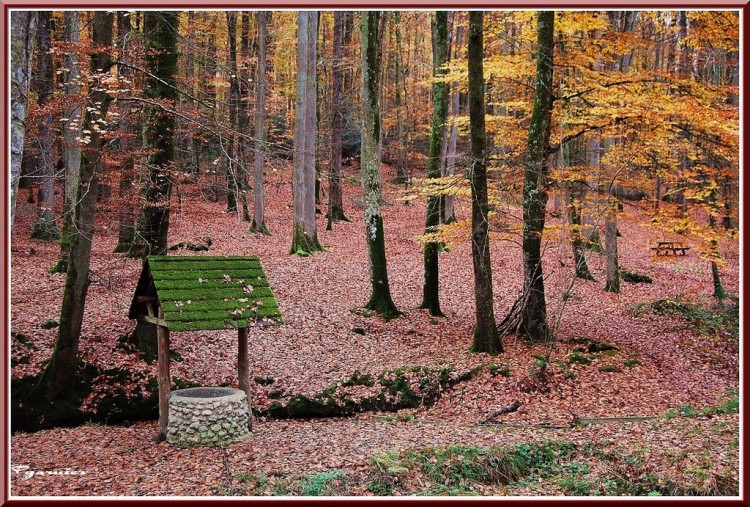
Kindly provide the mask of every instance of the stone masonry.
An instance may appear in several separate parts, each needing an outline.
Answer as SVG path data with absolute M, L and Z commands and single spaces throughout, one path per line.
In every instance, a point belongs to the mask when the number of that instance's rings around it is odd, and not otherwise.
M 248 428 L 249 410 L 245 392 L 237 389 L 218 387 L 199 387 L 174 391 L 170 394 L 166 440 L 170 443 L 184 447 L 204 445 L 215 446 L 230 444 L 249 438 L 251 434 Z

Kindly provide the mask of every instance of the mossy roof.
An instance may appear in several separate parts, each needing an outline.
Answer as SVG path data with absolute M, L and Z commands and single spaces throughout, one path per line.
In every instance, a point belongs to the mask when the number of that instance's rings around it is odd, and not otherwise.
M 254 256 L 149 256 L 145 261 L 129 312 L 129 318 L 134 319 L 148 314 L 146 299 L 156 298 L 163 312 L 166 325 L 171 331 L 214 330 L 245 327 L 282 321 L 281 313 L 258 258 Z

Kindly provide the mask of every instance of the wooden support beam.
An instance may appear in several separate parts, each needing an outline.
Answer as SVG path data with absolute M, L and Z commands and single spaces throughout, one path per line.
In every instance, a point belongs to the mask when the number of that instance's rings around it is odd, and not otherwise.
M 161 325 L 157 325 L 158 369 L 159 409 L 159 440 L 162 441 L 166 439 L 170 390 L 169 346 L 169 329 Z M 163 312 L 159 307 L 159 318 L 163 321 Z
M 248 342 L 248 327 L 238 328 L 238 368 L 239 388 L 246 393 L 249 413 L 248 424 L 249 431 L 253 430 L 253 418 L 251 392 L 249 378 Z
M 140 319 L 148 323 L 167 328 L 167 322 L 163 319 L 145 315 L 147 316 L 141 316 Z

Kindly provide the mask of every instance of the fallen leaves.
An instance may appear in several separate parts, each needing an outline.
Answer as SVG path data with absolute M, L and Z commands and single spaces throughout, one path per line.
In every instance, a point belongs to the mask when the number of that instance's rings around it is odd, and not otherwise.
M 363 223 L 336 222 L 332 231 L 324 231 L 324 217 L 319 217 L 318 234 L 327 251 L 308 258 L 287 255 L 291 240 L 291 189 L 288 172 L 271 173 L 266 192 L 267 220 L 273 236 L 248 234 L 248 224 L 224 212 L 221 204 L 202 201 L 198 185 L 183 185 L 182 206 L 173 210 L 170 237 L 192 237 L 211 229 L 211 255 L 258 255 L 281 308 L 285 325 L 250 331 L 250 376 L 270 380 L 252 384 L 254 407 L 269 407 L 274 392 L 311 396 L 356 371 L 373 374 L 409 365 L 437 368 L 452 363 L 457 372 L 501 362 L 509 375 L 493 374 L 487 366 L 476 378 L 446 390 L 435 406 L 412 410 L 412 421 L 377 422 L 370 413 L 343 419 L 296 421 L 259 421 L 253 439 L 226 450 L 233 470 L 300 473 L 338 468 L 361 474 L 373 453 L 446 444 L 493 444 L 546 438 L 555 433 L 531 427 L 494 429 L 474 426 L 479 417 L 519 401 L 522 407 L 497 419 L 506 424 L 568 426 L 578 418 L 661 414 L 678 405 L 706 406 L 716 402 L 717 394 L 738 385 L 737 352 L 709 342 L 673 320 L 629 311 L 634 304 L 686 294 L 699 298 L 711 293 L 710 270 L 705 261 L 689 256 L 652 264 L 649 234 L 633 220 L 621 220 L 620 265 L 654 278 L 654 284 L 625 284 L 621 294 L 603 293 L 602 282 L 578 281 L 563 310 L 560 295 L 570 276 L 570 245 L 550 242 L 545 250 L 546 266 L 559 266 L 557 259 L 565 259 L 568 267 L 551 271 L 547 284 L 550 316 L 562 315 L 543 384 L 531 378 L 537 355 L 547 354 L 545 345 L 529 345 L 514 337 L 506 337 L 504 355 L 469 354 L 474 311 L 470 245 L 461 242 L 440 256 L 441 306 L 447 317 L 434 319 L 420 309 L 423 255 L 416 240 L 424 228 L 424 207 L 403 204 L 395 187 L 385 184 L 384 220 L 390 284 L 394 300 L 405 316 L 386 322 L 361 310 L 370 293 L 368 263 Z M 63 466 L 88 470 L 85 476 L 12 480 L 13 495 L 212 495 L 225 478 L 220 452 L 215 449 L 180 450 L 155 442 L 156 423 L 141 422 L 129 427 L 86 426 L 14 435 L 11 441 L 12 462 L 50 471 Z M 116 387 L 129 394 L 143 390 L 143 379 L 155 376 L 156 364 L 146 364 L 117 347 L 118 338 L 135 327 L 126 317 L 142 261 L 112 255 L 118 224 L 100 215 L 92 260 L 95 276 L 89 291 L 81 341 L 82 360 L 104 370 L 125 366 L 133 372 L 132 380 L 119 380 Z M 13 341 L 13 356 L 27 358 L 12 368 L 13 378 L 37 373 L 52 352 L 56 330 L 41 327 L 46 320 L 59 319 L 63 275 L 46 273 L 60 254 L 58 244 L 28 240 L 35 210 L 20 197 L 12 241 L 11 280 L 11 329 L 24 335 L 34 348 Z M 171 362 L 172 376 L 203 385 L 236 385 L 236 330 L 172 333 L 171 346 L 184 360 Z M 688 451 L 721 444 L 700 441 L 677 421 L 592 426 L 567 431 L 580 441 L 614 439 L 634 446 L 640 441 Z M 496 316 L 503 316 L 522 288 L 520 246 L 494 242 L 492 254 Z M 617 345 L 616 355 L 588 354 L 591 365 L 569 361 L 579 336 Z M 723 281 L 730 293 L 739 290 L 737 245 L 727 247 Z M 345 208 L 354 216 L 353 204 L 361 190 L 354 179 L 345 178 Z M 604 260 L 592 253 L 588 263 L 596 278 L 603 280 Z M 97 383 L 86 402 L 91 411 L 110 381 Z M 354 399 L 372 394 L 367 386 L 350 386 L 345 395 Z M 723 441 L 737 435 L 737 418 L 727 417 L 728 431 Z M 243 302 L 252 301 L 253 284 L 245 284 Z M 456 214 L 468 217 L 468 206 L 457 201 Z M 654 467 L 673 468 L 664 457 L 654 459 Z M 726 466 L 736 466 L 736 456 L 728 456 Z M 385 166 L 384 181 L 391 181 L 391 169 Z M 600 371 L 606 365 L 621 371 Z

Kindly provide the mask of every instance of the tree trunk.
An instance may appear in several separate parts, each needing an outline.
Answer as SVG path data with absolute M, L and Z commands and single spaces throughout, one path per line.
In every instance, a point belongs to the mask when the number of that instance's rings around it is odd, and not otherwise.
M 443 82 L 433 82 L 433 117 L 427 173 L 429 179 L 440 178 L 441 157 L 447 112 L 448 98 L 448 85 Z M 428 310 L 431 316 L 443 316 L 439 302 L 439 271 L 438 250 L 439 244 L 435 242 L 429 242 L 424 245 L 424 273 L 423 298 L 420 307 Z M 447 11 L 436 11 L 432 26 L 433 40 L 433 77 L 438 78 L 444 74 L 443 65 L 447 62 L 448 43 Z M 440 223 L 440 197 L 430 195 L 427 199 L 427 207 L 425 227 L 425 234 L 434 233 Z
M 452 176 L 455 174 L 458 132 L 458 126 L 455 120 L 460 116 L 460 94 L 457 81 L 451 84 L 450 97 L 450 107 L 449 116 L 454 120 L 449 129 L 451 134 L 446 144 L 446 150 L 444 158 L 442 176 Z M 456 221 L 452 195 L 442 197 L 442 222 L 448 224 Z M 456 30 L 455 43 L 456 53 L 452 58 L 460 58 L 460 53 L 458 49 L 463 46 L 464 32 L 464 26 L 457 26 Z
M 552 92 L 554 33 L 554 11 L 542 11 L 537 14 L 537 35 L 538 41 L 534 101 L 528 139 L 526 161 L 524 173 L 523 206 L 523 241 L 524 289 L 525 303 L 522 308 L 523 317 L 520 331 L 532 342 L 546 340 L 548 336 L 547 318 L 541 250 L 548 194 L 548 163 L 551 115 L 554 98 Z
M 316 172 L 315 167 L 316 139 L 316 104 L 317 100 L 316 73 L 317 53 L 316 49 L 317 21 L 317 12 L 301 11 L 298 16 L 297 80 L 296 97 L 293 188 L 294 206 L 293 239 L 290 254 L 309 255 L 322 249 L 317 237 L 315 198 Z
M 496 325 L 494 314 L 494 304 L 488 223 L 487 219 L 489 210 L 487 188 L 485 110 L 483 60 L 484 56 L 484 13 L 480 11 L 469 11 L 468 49 L 468 85 L 471 150 L 472 165 L 470 171 L 470 180 L 472 200 L 472 253 L 474 276 L 475 310 L 476 324 L 474 329 L 472 351 L 494 354 L 503 352 L 503 347 Z
M 90 282 L 89 273 L 91 251 L 95 222 L 98 177 L 104 166 L 102 154 L 103 143 L 99 126 L 106 118 L 109 105 L 111 99 L 105 91 L 106 85 L 96 83 L 107 75 L 112 63 L 106 50 L 93 54 L 91 63 L 94 81 L 87 98 L 84 130 L 89 130 L 87 147 L 81 169 L 80 182 L 75 198 L 73 234 L 68 267 L 63 295 L 60 323 L 53 353 L 39 386 L 47 389 L 48 399 L 54 400 L 63 398 L 73 386 L 78 368 L 75 363 L 78 352 L 88 286 Z M 95 11 L 93 19 L 93 44 L 98 47 L 109 47 L 112 43 L 112 26 L 113 16 L 111 12 Z
M 54 77 L 51 47 L 52 17 L 52 11 L 39 11 L 38 16 L 37 43 L 37 67 L 35 77 L 35 85 L 39 107 L 42 112 L 38 126 L 39 164 L 38 173 L 40 177 L 37 219 L 32 232 L 31 238 L 46 240 L 59 238 L 59 231 L 55 223 L 55 171 L 56 161 L 54 155 L 54 136 L 53 127 L 54 119 L 49 103 L 53 99 L 54 85 Z
M 195 57 L 196 51 L 195 47 L 196 43 L 195 15 L 195 11 L 188 11 L 186 42 L 187 48 L 184 57 L 185 75 L 187 90 L 187 94 L 184 98 L 185 102 L 185 107 L 190 115 L 194 113 L 195 79 Z M 186 122 L 187 134 L 185 148 L 187 152 L 187 172 L 197 174 L 200 172 L 200 168 L 199 151 L 196 147 L 196 139 L 191 126 L 189 122 Z
M 711 268 L 713 285 L 714 289 L 713 296 L 720 301 L 729 296 L 723 287 L 720 276 L 718 264 L 715 259 L 721 258 L 720 256 L 718 240 L 715 237 L 711 239 Z M 709 227 L 715 236 L 717 233 L 717 222 L 713 213 L 709 211 Z M 716 194 L 716 190 L 712 190 L 709 196 L 709 203 L 715 210 L 717 197 Z
M 136 180 L 135 167 L 135 159 L 143 141 L 141 125 L 142 125 L 140 108 L 132 108 L 130 103 L 125 102 L 119 106 L 120 120 L 120 129 L 124 134 L 123 139 L 119 140 L 120 150 L 124 158 L 121 168 L 119 188 L 119 205 L 118 242 L 113 252 L 128 252 L 133 244 L 136 227 L 136 209 L 134 184 Z M 117 15 L 118 23 L 118 39 L 122 54 L 121 59 L 132 57 L 131 53 L 132 49 L 130 39 L 133 30 L 129 13 L 125 11 L 119 11 Z M 131 69 L 125 66 L 121 66 L 118 70 L 120 76 L 125 79 L 134 79 Z
M 391 297 L 387 273 L 387 267 L 383 223 L 381 211 L 380 137 L 381 128 L 380 123 L 379 92 L 380 62 L 378 58 L 378 30 L 380 13 L 375 11 L 362 12 L 360 25 L 362 64 L 362 112 L 363 116 L 362 127 L 361 162 L 364 199 L 364 216 L 371 272 L 372 294 L 365 307 L 378 312 L 387 319 L 400 315 Z
M 70 251 L 71 235 L 73 231 L 74 199 L 80 182 L 81 150 L 79 138 L 81 134 L 81 117 L 82 109 L 81 105 L 79 57 L 75 50 L 65 52 L 63 77 L 64 81 L 65 103 L 64 116 L 66 120 L 62 127 L 63 139 L 63 158 L 65 169 L 65 183 L 64 190 L 63 219 L 60 243 L 61 249 L 60 259 L 53 272 L 65 272 Z M 74 46 L 78 44 L 80 40 L 79 15 L 78 11 L 64 11 L 64 41 Z
M 247 176 L 244 145 L 243 137 L 247 130 L 247 123 L 244 119 L 244 115 L 241 97 L 246 96 L 243 92 L 242 77 L 239 72 L 237 61 L 237 11 L 226 11 L 228 30 L 228 37 L 230 84 L 228 99 L 228 103 L 231 131 L 227 151 L 227 173 L 228 211 L 240 211 L 242 219 L 251 222 L 247 200 Z M 241 210 L 237 206 L 238 202 L 243 206 Z
M 620 279 L 618 262 L 617 241 L 617 204 L 610 198 L 609 206 L 605 216 L 605 244 L 607 272 L 607 279 L 605 287 L 605 291 L 619 293 L 620 291 Z
M 37 13 L 32 11 L 25 11 L 13 10 L 10 14 L 11 52 L 10 83 L 10 103 L 11 125 L 10 141 L 11 161 L 11 203 L 10 228 L 13 228 L 19 182 L 20 179 L 26 129 L 25 122 L 28 106 L 28 95 L 31 78 L 31 68 L 37 24 Z
M 342 81 L 342 58 L 343 54 L 342 47 L 342 37 L 344 12 L 334 10 L 333 41 L 332 85 L 333 91 L 332 104 L 331 157 L 329 175 L 329 197 L 327 230 L 332 230 L 332 223 L 338 221 L 349 221 L 343 209 L 342 174 L 342 120 L 344 112 Z
M 265 218 L 264 183 L 264 164 L 266 145 L 266 90 L 267 76 L 266 66 L 267 26 L 267 11 L 258 11 L 257 15 L 258 29 L 258 58 L 256 86 L 257 98 L 255 122 L 254 161 L 254 214 L 250 229 L 256 233 L 270 234 Z
M 406 183 L 407 179 L 406 166 L 406 143 L 404 133 L 404 121 L 402 109 L 405 101 L 402 98 L 404 92 L 403 73 L 402 67 L 403 67 L 401 50 L 402 42 L 401 26 L 400 22 L 401 18 L 401 11 L 394 11 L 396 47 L 395 68 L 395 104 L 397 119 L 397 137 L 398 151 L 396 167 L 396 177 L 395 182 L 398 184 Z
M 575 267 L 575 276 L 582 279 L 594 281 L 594 278 L 589 269 L 586 261 L 584 244 L 586 240 L 583 237 L 581 231 L 582 223 L 579 208 L 579 203 L 583 201 L 585 189 L 584 185 L 577 182 L 570 182 L 568 190 L 569 216 L 571 227 L 571 242 L 573 251 Z
M 148 169 L 142 182 L 141 193 L 146 203 L 139 221 L 137 235 L 140 240 L 133 248 L 143 255 L 161 255 L 166 252 L 170 213 L 170 204 L 172 185 L 171 173 L 174 169 L 175 152 L 174 145 L 175 118 L 172 114 L 155 107 L 150 110 L 149 118 L 144 135 L 146 147 L 154 153 L 149 156 Z M 177 98 L 175 83 L 177 56 L 176 29 L 179 12 L 173 11 L 145 11 L 144 16 L 144 36 L 146 44 L 146 65 L 151 75 L 146 81 L 144 92 L 148 98 L 166 101 L 173 108 Z

